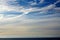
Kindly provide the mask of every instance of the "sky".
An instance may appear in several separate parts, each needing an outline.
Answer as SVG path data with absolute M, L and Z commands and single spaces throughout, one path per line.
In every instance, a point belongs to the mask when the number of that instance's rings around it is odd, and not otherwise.
M 60 0 L 0 0 L 0 35 L 1 39 L 2 37 L 6 38 L 7 36 L 7 38 L 12 37 L 60 37 L 60 31 L 59 33 L 60 29 Z

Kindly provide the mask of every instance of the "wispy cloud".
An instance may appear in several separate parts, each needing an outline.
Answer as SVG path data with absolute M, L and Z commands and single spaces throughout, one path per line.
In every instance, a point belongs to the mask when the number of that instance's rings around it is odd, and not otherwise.
M 32 8 L 34 7 L 27 8 L 27 9 L 22 6 L 11 6 L 6 2 L 13 1 L 11 0 L 5 0 L 7 1 L 1 0 L 1 1 L 0 5 L 1 3 L 0 7 L 1 11 L 0 9 L 0 22 L 9 21 L 13 21 L 13 20 L 17 21 L 18 19 L 21 20 L 19 19 L 20 17 L 23 21 L 26 17 L 23 16 L 26 15 L 30 13 L 31 12 L 38 12 L 38 10 L 41 14 L 42 13 L 46 12 L 47 14 L 47 10 L 49 12 L 48 10 L 57 9 L 58 10 L 56 7 L 55 9 L 56 5 L 54 5 L 60 1 L 58 1 L 54 4 L 52 4 L 48 6 L 41 8 L 34 8 L 36 7 Z M 6 11 L 11 11 L 22 12 L 22 14 L 17 16 L 16 17 L 14 15 L 11 16 L 14 16 L 14 17 L 9 18 L 5 18 L 3 12 L 5 12 Z M 17 0 L 12 0 L 15 1 Z M 41 1 L 42 1 L 43 0 L 41 0 Z M 3 2 L 5 3 L 2 3 Z M 9 5 L 6 5 L 7 4 Z M 25 18 L 22 18 L 23 17 Z
M 1 32 L 0 35 L 17 35 L 18 34 L 18 35 L 23 35 L 24 36 L 25 35 L 26 36 L 27 35 L 28 36 L 29 35 L 30 36 L 31 35 L 32 36 L 33 33 L 33 34 L 38 36 L 38 35 L 43 35 L 43 34 L 46 34 L 47 35 L 47 34 L 50 35 L 50 34 L 55 34 L 55 32 L 58 32 L 53 30 L 52 32 L 51 29 L 57 29 L 53 27 L 58 27 L 59 28 L 60 25 L 59 25 L 60 23 L 59 22 L 60 22 L 60 19 L 59 18 L 60 18 L 60 14 L 59 13 L 60 13 L 60 8 L 56 7 L 56 4 L 59 2 L 60 2 L 59 0 L 53 4 L 40 8 L 39 7 L 31 7 L 31 4 L 30 7 L 27 6 L 27 8 L 23 6 L 22 6 L 20 4 L 18 4 L 18 2 L 16 0 L 0 0 L 0 28 L 1 28 L 1 31 L 0 31 Z M 31 3 L 33 5 L 38 4 L 34 2 Z M 44 2 L 44 0 L 41 0 L 40 3 L 43 3 Z M 14 2 L 11 4 L 11 3 L 8 2 Z M 13 15 L 9 15 L 13 13 Z M 43 31 L 42 29 L 44 29 Z M 39 30 L 41 30 L 40 32 Z M 58 33 L 56 35 L 58 35 Z M 48 33 L 47 33 L 48 30 Z M 12 4 L 14 4 L 12 5 Z M 15 14 L 15 13 L 17 13 Z M 4 15 L 4 14 L 6 14 Z M 8 15 L 6 16 L 6 15 Z M 40 28 L 38 29 L 38 28 Z M 44 31 L 45 30 L 45 32 Z M 44 33 L 42 34 L 42 33 Z M 19 13 L 19 14 L 18 13 Z M 20 14 L 21 13 L 21 14 Z M 18 14 L 18 15 L 17 14 Z M 32 16 L 31 16 L 32 15 Z M 43 15 L 43 16 L 42 15 Z M 59 16 L 58 15 L 59 15 Z M 4 30 L 3 30 L 4 29 Z M 54 33 L 53 32 L 54 32 Z

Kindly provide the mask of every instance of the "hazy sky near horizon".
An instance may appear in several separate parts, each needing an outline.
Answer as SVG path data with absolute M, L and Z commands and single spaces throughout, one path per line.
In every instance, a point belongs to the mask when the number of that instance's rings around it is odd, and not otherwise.
M 53 37 L 60 36 L 60 31 L 59 33 L 60 29 L 60 0 L 0 0 L 0 34 L 1 36 L 0 37 Z

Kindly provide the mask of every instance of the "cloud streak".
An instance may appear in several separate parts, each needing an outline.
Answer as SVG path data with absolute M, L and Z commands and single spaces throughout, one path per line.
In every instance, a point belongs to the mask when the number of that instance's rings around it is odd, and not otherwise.
M 32 34 L 33 34 L 33 36 L 37 36 L 37 37 L 40 37 L 40 35 L 47 35 L 47 36 L 52 36 L 53 35 L 53 36 L 60 35 L 59 32 L 57 32 L 57 30 L 55 30 L 57 26 L 59 28 L 60 25 L 59 25 L 60 24 L 59 22 L 60 22 L 60 19 L 59 18 L 60 18 L 60 16 L 57 16 L 60 15 L 59 13 L 60 13 L 60 8 L 56 7 L 56 5 L 58 2 L 60 2 L 59 0 L 57 1 L 53 4 L 41 8 L 38 7 L 31 7 L 31 5 L 30 5 L 30 7 L 27 6 L 27 8 L 25 6 L 21 6 L 20 4 L 18 4 L 18 2 L 16 0 L 0 0 L 0 35 L 3 35 L 4 36 L 4 35 L 10 36 L 10 35 L 15 35 L 18 36 L 18 35 L 21 36 L 21 35 L 26 37 L 26 36 L 29 36 L 30 37 L 31 36 L 32 37 Z M 44 3 L 44 0 L 41 0 L 40 3 Z M 14 5 L 10 4 L 9 2 L 13 2 Z M 30 4 L 33 4 L 33 5 L 37 4 L 37 3 L 34 4 L 34 2 Z M 13 13 L 13 15 L 9 15 Z M 53 29 L 52 31 L 51 29 Z M 58 33 L 56 34 L 56 32 Z M 15 12 L 16 12 L 16 15 Z M 6 15 L 3 14 L 6 14 Z M 12 16 L 14 16 L 12 17 Z M 43 29 L 45 29 L 43 30 Z M 58 30 L 58 31 L 60 31 Z M 19 34 L 17 35 L 17 34 Z M 4 2 L 4 3 L 3 2 Z M 11 13 L 10 13 L 11 12 Z M 18 14 L 19 13 L 19 14 Z M 20 14 L 21 13 L 21 14 Z M 18 15 L 17 14 L 18 14 Z M 7 16 L 6 16 L 7 15 Z M 5 16 L 6 16 L 6 17 Z

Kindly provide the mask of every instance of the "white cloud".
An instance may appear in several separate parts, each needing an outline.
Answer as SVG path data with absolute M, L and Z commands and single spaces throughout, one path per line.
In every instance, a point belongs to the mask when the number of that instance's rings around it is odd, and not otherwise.
M 53 4 L 56 4 L 60 2 L 60 0 L 58 0 Z
M 6 35 L 5 37 L 9 35 L 10 36 L 10 35 L 14 35 L 14 34 L 18 36 L 18 35 L 20 36 L 23 35 L 24 36 L 24 35 L 29 35 L 30 36 L 31 35 L 32 36 L 32 34 L 34 34 L 36 37 L 37 35 L 39 36 L 39 35 L 45 35 L 45 34 L 48 34 L 49 35 L 49 34 L 56 34 L 56 33 L 59 34 L 60 34 L 54 31 L 51 31 L 51 30 L 47 30 L 45 28 L 54 28 L 55 26 L 60 26 L 59 24 L 59 21 L 60 21 L 59 17 L 46 18 L 44 19 L 42 18 L 42 19 L 29 19 L 24 16 L 25 15 L 28 14 L 29 12 L 34 12 L 34 11 L 36 12 L 36 11 L 45 12 L 51 9 L 53 9 L 56 10 L 58 12 L 60 9 L 59 8 L 55 8 L 55 5 L 53 4 L 42 8 L 33 8 L 32 7 L 27 9 L 21 6 L 9 6 L 5 4 L 2 4 L 0 5 L 0 13 L 5 11 L 17 11 L 17 12 L 23 12 L 23 14 L 21 15 L 10 18 L 5 18 L 3 14 L 0 14 L 0 24 L 2 23 L 2 25 L 0 25 L 0 28 L 1 28 L 0 31 L 1 32 L 0 35 L 4 35 L 5 34 Z M 36 31 L 39 31 L 39 30 L 37 30 L 34 28 L 45 29 L 46 30 L 39 33 L 39 32 L 38 33 Z M 48 17 L 48 16 L 56 16 L 53 14 L 53 15 L 49 15 L 47 16 Z M 34 30 L 31 30 L 31 29 L 34 29 Z M 34 32 L 35 29 L 36 31 Z M 11 23 L 10 25 L 9 23 Z M 3 29 L 5 29 L 4 31 Z M 1 0 L 4 1 L 4 0 Z M 39 24 L 40 21 L 40 24 Z M 28 25 L 28 24 L 30 24 Z M 33 33 L 32 32 L 33 31 Z M 49 31 L 47 32 L 47 31 Z M 17 34 L 19 34 L 17 35 Z M 5 1 L 6 1 L 6 0 Z M 10 15 L 9 15 L 10 16 Z M 14 15 L 13 15 L 14 16 Z M 1 29 L 2 29 L 2 30 Z M 31 31 L 31 32 L 30 31 Z M 6 34 L 7 34 L 7 35 Z M 51 35 L 50 36 L 51 36 Z
M 12 11 L 23 12 L 23 14 L 15 17 L 10 18 L 6 18 L 2 17 L 2 16 L 1 14 L 2 19 L 1 17 L 0 21 L 6 21 L 9 20 L 7 21 L 14 20 L 16 19 L 17 21 L 19 17 L 20 18 L 25 15 L 29 13 L 29 12 L 38 11 L 42 12 L 47 11 L 51 9 L 54 9 L 55 7 L 55 5 L 53 4 L 47 6 L 42 8 L 33 8 L 31 7 L 27 9 L 22 6 L 10 6 L 3 3 L 4 1 L 5 3 L 9 1 L 7 0 L 2 0 L 2 3 L 0 0 L 1 3 L 0 8 L 0 12 L 8 11 Z M 12 0 L 14 1 L 16 1 L 16 0 Z M 11 1 L 13 1 L 11 0 L 9 0 Z M 3 19 L 5 20 L 2 20 Z
M 44 1 L 45 0 L 40 0 L 40 3 L 43 3 Z

